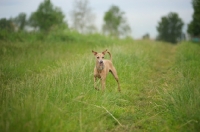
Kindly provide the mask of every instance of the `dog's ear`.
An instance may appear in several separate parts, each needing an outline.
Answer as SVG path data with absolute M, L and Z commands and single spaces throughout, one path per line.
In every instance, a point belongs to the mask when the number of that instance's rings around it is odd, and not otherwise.
M 106 50 L 101 53 L 105 55 L 107 51 L 107 48 Z
M 95 55 L 98 53 L 92 50 L 92 53 Z

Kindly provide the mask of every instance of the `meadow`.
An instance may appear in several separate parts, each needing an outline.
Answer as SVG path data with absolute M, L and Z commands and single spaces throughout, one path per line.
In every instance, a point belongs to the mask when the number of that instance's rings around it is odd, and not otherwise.
M 39 40 L 32 38 L 7 41 L 7 40 L 0 41 L 0 121 L 0 132 L 35 132 L 39 131 L 78 132 L 86 132 L 117 131 L 123 132 L 142 131 L 179 131 L 184 132 L 200 130 L 200 49 L 200 45 L 190 42 L 184 42 L 174 45 L 167 43 L 148 40 L 133 40 L 129 38 L 123 40 L 99 35 L 81 35 L 77 33 L 68 32 L 63 35 L 58 35 L 54 34 L 48 35 L 44 38 L 39 35 L 35 37 L 41 39 Z M 121 94 L 117 90 L 117 83 L 110 73 L 107 78 L 105 92 L 95 90 L 93 86 L 93 71 L 95 64 L 95 58 L 91 51 L 94 50 L 100 52 L 107 49 L 111 52 L 113 59 L 113 63 L 117 70 L 121 87 Z M 110 58 L 107 54 L 105 58 Z

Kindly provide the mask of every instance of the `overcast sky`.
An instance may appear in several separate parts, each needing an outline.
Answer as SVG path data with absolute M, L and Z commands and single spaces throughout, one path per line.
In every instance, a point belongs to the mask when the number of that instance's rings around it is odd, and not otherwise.
M 155 38 L 157 36 L 157 32 L 156 27 L 158 25 L 158 21 L 160 21 L 162 16 L 166 16 L 169 12 L 174 12 L 178 13 L 180 18 L 184 21 L 185 26 L 184 27 L 184 32 L 186 32 L 187 26 L 187 25 L 192 19 L 193 10 L 191 2 L 191 0 L 89 0 L 90 7 L 92 8 L 92 12 L 96 15 L 95 23 L 98 29 L 100 30 L 102 26 L 104 13 L 109 9 L 111 5 L 115 5 L 122 9 L 120 10 L 125 12 L 125 15 L 132 30 L 132 36 L 137 39 L 142 37 L 144 34 L 149 33 L 151 38 Z M 39 5 L 44 0 L 0 0 L 0 18 L 6 18 L 15 17 L 20 13 L 22 12 L 26 13 L 29 17 L 32 12 L 36 11 Z M 67 20 L 70 25 L 70 11 L 71 11 L 73 7 L 73 2 L 76 0 L 51 0 L 54 6 L 61 8 L 66 17 L 65 19 Z

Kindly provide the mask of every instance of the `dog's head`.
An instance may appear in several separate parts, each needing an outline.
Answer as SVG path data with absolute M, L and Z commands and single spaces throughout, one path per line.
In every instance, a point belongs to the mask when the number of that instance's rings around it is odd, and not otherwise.
M 92 50 L 92 52 L 96 58 L 96 60 L 100 63 L 98 64 L 103 65 L 103 63 L 104 57 L 107 51 L 108 50 L 106 50 L 101 53 L 96 52 Z

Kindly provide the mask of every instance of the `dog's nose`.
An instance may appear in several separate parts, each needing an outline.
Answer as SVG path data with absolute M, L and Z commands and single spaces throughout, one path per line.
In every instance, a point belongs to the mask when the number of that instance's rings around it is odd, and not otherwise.
M 100 62 L 101 63 L 103 63 L 102 59 Z

